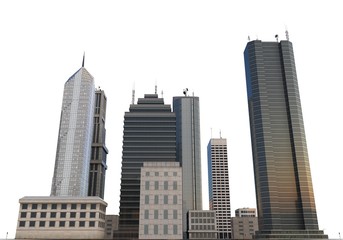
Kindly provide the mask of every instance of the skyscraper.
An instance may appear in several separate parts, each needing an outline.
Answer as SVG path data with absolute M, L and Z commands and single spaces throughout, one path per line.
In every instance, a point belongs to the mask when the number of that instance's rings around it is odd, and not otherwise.
M 51 196 L 65 196 L 84 197 L 88 195 L 88 190 L 89 174 L 91 151 L 93 129 L 94 113 L 94 102 L 95 94 L 94 79 L 88 71 L 82 66 L 75 74 L 71 76 L 65 84 L 63 98 L 57 147 L 54 172 L 51 191 Z
M 180 163 L 182 167 L 183 183 L 183 226 L 184 234 L 186 234 L 187 228 L 187 212 L 190 210 L 202 210 L 202 194 L 201 161 L 200 130 L 200 118 L 199 97 L 188 96 L 173 97 L 173 110 L 176 115 L 176 149 L 177 159 Z
M 227 140 L 222 138 L 212 138 L 209 142 L 207 150 L 208 158 L 208 170 L 209 192 L 209 205 L 210 210 L 214 210 L 216 213 L 216 219 L 218 235 L 218 239 L 227 239 L 231 237 L 231 214 L 230 199 L 229 176 L 228 168 L 227 145 Z
M 176 162 L 176 136 L 175 115 L 171 110 L 170 105 L 164 104 L 163 98 L 158 98 L 158 94 L 145 94 L 144 98 L 139 98 L 137 104 L 131 104 L 129 111 L 125 113 L 124 120 L 124 127 L 122 161 L 121 191 L 120 194 L 120 206 L 119 229 L 114 238 L 121 239 L 138 239 L 139 223 L 140 189 L 140 172 L 144 162 Z
M 98 196 L 104 198 L 105 183 L 105 179 L 107 167 L 107 158 L 108 150 L 105 144 L 106 132 L 105 126 L 106 116 L 106 109 L 107 99 L 105 94 L 103 90 L 99 89 L 95 93 L 95 103 L 94 116 L 93 131 L 91 156 L 90 167 L 89 179 L 88 196 Z
M 274 42 L 264 42 L 257 40 L 248 43 L 244 52 L 247 91 L 249 110 L 252 146 L 259 225 L 259 230 L 255 236 L 260 239 L 266 238 L 271 239 L 294 238 L 305 239 L 328 238 L 318 229 L 317 216 L 314 197 L 303 120 L 292 43 L 288 41 Z

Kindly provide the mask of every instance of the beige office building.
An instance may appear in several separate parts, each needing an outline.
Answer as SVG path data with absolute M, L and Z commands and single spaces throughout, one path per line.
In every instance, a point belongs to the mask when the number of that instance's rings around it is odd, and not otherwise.
M 235 210 L 235 217 L 232 218 L 232 239 L 253 239 L 255 233 L 258 229 L 258 219 L 256 216 L 256 209 L 254 208 L 240 208 Z

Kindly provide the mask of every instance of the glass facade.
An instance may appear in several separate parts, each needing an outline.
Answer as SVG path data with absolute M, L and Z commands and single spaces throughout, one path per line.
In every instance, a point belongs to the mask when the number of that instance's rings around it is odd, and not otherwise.
M 284 230 L 289 232 L 301 230 L 318 231 L 317 217 L 310 171 L 302 113 L 292 43 L 288 41 L 274 42 L 264 42 L 257 40 L 248 43 L 244 53 L 246 72 L 247 90 L 249 110 L 251 133 L 257 202 L 260 232 L 279 230 Z
M 51 191 L 51 196 L 87 196 L 88 192 L 88 184 L 92 136 L 94 109 L 94 82 L 93 78 L 86 69 L 82 67 L 65 83 L 60 122 L 54 173 Z

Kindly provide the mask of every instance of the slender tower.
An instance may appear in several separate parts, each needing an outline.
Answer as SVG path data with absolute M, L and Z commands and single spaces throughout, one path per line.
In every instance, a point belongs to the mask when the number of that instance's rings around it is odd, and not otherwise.
M 71 76 L 65 84 L 63 98 L 57 147 L 53 180 L 52 181 L 51 196 L 65 196 L 84 197 L 88 195 L 88 186 L 90 161 L 94 112 L 94 100 L 95 94 L 94 79 L 88 71 L 84 67 L 84 57 L 82 66 L 75 74 Z
M 119 229 L 114 235 L 114 239 L 138 239 L 139 223 L 140 197 L 140 189 L 141 169 L 144 162 L 176 162 L 176 148 L 175 115 L 171 110 L 170 105 L 164 104 L 163 98 L 159 98 L 157 94 L 145 94 L 144 98 L 139 98 L 137 104 L 131 103 L 129 111 L 125 113 L 124 120 L 123 148 L 122 157 L 121 187 L 120 198 Z
M 255 237 L 259 239 L 281 239 L 285 238 L 304 239 L 313 239 L 328 238 L 318 228 L 317 217 L 308 156 L 296 71 L 292 45 L 291 41 L 264 42 L 257 40 L 248 43 L 244 52 L 247 91 L 249 110 L 251 135 L 254 169 L 257 204 L 259 221 L 259 230 Z
M 180 163 L 182 167 L 183 183 L 182 182 L 183 190 L 183 225 L 184 237 L 186 236 L 187 226 L 187 212 L 190 210 L 202 210 L 202 189 L 201 166 L 201 157 L 200 134 L 200 120 L 199 97 L 187 96 L 187 90 L 184 91 L 185 96 L 173 97 L 173 110 L 176 115 L 176 137 L 177 159 Z
M 209 209 L 216 211 L 216 220 L 218 235 L 218 239 L 227 239 L 231 238 L 231 215 L 230 198 L 229 175 L 228 167 L 227 146 L 227 140 L 223 138 L 212 138 L 209 142 L 207 149 L 208 159 L 208 170 L 209 192 Z

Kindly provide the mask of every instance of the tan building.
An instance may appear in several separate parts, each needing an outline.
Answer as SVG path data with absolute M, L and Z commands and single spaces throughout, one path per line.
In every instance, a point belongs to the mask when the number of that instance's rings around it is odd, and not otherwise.
M 190 210 L 188 213 L 188 239 L 217 239 L 217 234 L 216 215 L 216 211 L 206 210 Z
M 105 235 L 105 218 L 107 203 L 98 197 L 24 197 L 19 200 L 20 206 L 16 234 L 16 239 L 104 239 Z
M 117 215 L 107 215 L 105 216 L 106 226 L 106 233 L 105 238 L 108 239 L 113 239 L 113 232 L 118 230 L 119 218 L 119 216 Z
M 232 239 L 253 239 L 253 237 L 255 233 L 258 229 L 258 219 L 256 216 L 256 209 L 254 208 L 240 208 L 235 210 L 235 217 L 232 218 Z

